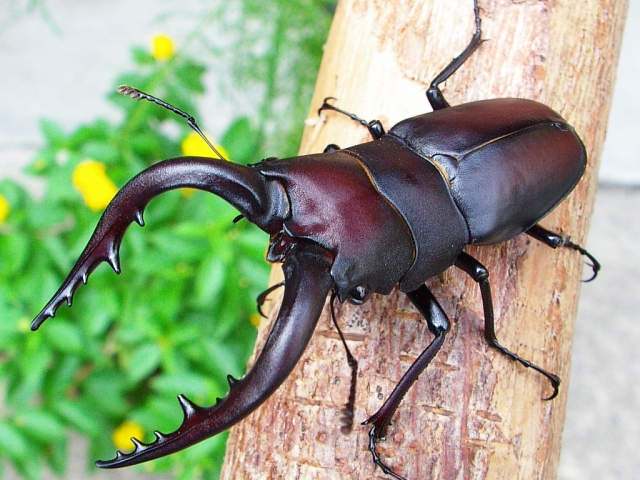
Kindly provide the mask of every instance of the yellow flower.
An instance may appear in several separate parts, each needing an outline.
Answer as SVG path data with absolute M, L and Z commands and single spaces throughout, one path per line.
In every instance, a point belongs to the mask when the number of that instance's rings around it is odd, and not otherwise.
M 219 158 L 218 157 L 201 137 L 196 132 L 192 132 L 182 141 L 181 146 L 182 151 L 185 156 L 193 156 Z M 229 160 L 229 154 L 222 146 L 212 142 L 207 134 L 207 137 L 215 148 L 225 159 Z
M 0 195 L 0 223 L 3 223 L 8 215 L 10 211 L 10 207 L 8 202 L 4 196 Z
M 172 57 L 174 53 L 174 44 L 173 40 L 169 37 L 163 34 L 159 34 L 154 36 L 152 40 L 151 51 L 152 56 L 157 60 L 166 60 Z
M 250 315 L 250 322 L 253 326 L 257 328 L 259 327 L 263 317 L 259 314 L 258 313 L 254 313 Z
M 132 450 L 134 446 L 130 439 L 133 437 L 142 441 L 144 433 L 142 427 L 136 423 L 128 421 L 124 421 L 120 426 L 115 429 L 112 435 L 112 439 L 114 444 L 118 450 Z
M 117 192 L 117 188 L 114 183 L 110 180 L 106 174 L 106 167 L 103 163 L 92 160 L 86 160 L 78 165 L 75 169 L 72 176 L 72 180 L 74 187 L 80 191 L 87 206 L 94 211 L 102 210 L 106 207 Z

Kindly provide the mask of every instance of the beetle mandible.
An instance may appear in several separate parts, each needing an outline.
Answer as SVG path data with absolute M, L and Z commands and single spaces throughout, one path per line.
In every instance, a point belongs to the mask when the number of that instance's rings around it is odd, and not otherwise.
M 438 352 L 450 327 L 449 319 L 424 282 L 454 265 L 474 278 L 480 288 L 485 318 L 484 339 L 502 353 L 549 378 L 554 390 L 548 399 L 556 397 L 561 379 L 501 346 L 495 336 L 493 308 L 487 268 L 463 250 L 468 245 L 495 245 L 525 233 L 553 248 L 568 247 L 590 258 L 594 278 L 601 267 L 591 254 L 565 237 L 546 230 L 537 224 L 573 190 L 586 168 L 586 150 L 573 128 L 557 113 L 536 101 L 511 98 L 478 101 L 450 107 L 438 86 L 453 74 L 482 43 L 479 10 L 474 0 L 476 30 L 466 49 L 435 77 L 426 93 L 433 112 L 403 120 L 386 132 L 379 121 L 367 122 L 325 101 L 320 110 L 335 110 L 365 124 L 374 140 L 343 149 L 331 144 L 323 153 L 283 159 L 270 158 L 250 166 L 194 157 L 175 158 L 152 165 L 128 182 L 108 205 L 86 247 L 62 285 L 31 325 L 34 331 L 65 301 L 70 305 L 75 290 L 103 260 L 119 273 L 119 246 L 126 229 L 134 221 L 143 226 L 143 210 L 153 197 L 170 189 L 189 187 L 211 192 L 227 200 L 247 219 L 271 235 L 266 260 L 284 263 L 284 295 L 278 316 L 254 367 L 241 379 L 229 378 L 229 395 L 205 409 L 178 395 L 185 416 L 178 430 L 169 434 L 155 432 L 156 440 L 148 445 L 134 439 L 135 450 L 95 464 L 106 469 L 140 463 L 179 451 L 231 427 L 261 405 L 289 375 L 309 343 L 329 291 L 341 301 L 363 304 L 372 293 L 387 295 L 397 285 L 424 316 L 434 339 L 410 367 L 379 410 L 363 423 L 371 425 L 369 447 L 376 465 L 395 478 L 403 478 L 386 466 L 375 449 L 405 393 Z M 149 99 L 186 117 L 190 125 L 200 133 L 193 118 L 158 99 L 128 86 L 118 90 L 135 98 Z

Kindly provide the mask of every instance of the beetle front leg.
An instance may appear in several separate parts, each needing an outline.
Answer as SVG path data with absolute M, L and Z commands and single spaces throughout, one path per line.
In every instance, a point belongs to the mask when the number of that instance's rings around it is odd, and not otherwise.
M 406 294 L 421 314 L 425 317 L 429 330 L 435 337 L 429 345 L 420 355 L 416 361 L 412 364 L 379 410 L 362 424 L 372 424 L 369 434 L 369 449 L 372 454 L 374 462 L 387 474 L 401 480 L 404 478 L 397 474 L 382 462 L 376 450 L 376 444 L 384 435 L 387 427 L 392 417 L 403 398 L 411 386 L 439 351 L 450 328 L 450 322 L 442 308 L 432 294 L 424 284 L 417 289 Z
M 463 52 L 448 65 L 435 77 L 426 93 L 429 102 L 434 110 L 438 110 L 446 108 L 450 106 L 444 97 L 438 85 L 445 81 L 459 69 L 462 65 L 473 53 L 480 45 L 484 41 L 481 37 L 481 22 L 477 0 L 474 0 L 474 7 L 476 30 L 470 42 Z
M 378 140 L 386 133 L 382 123 L 378 120 L 367 121 L 361 118 L 356 115 L 343 110 L 329 103 L 328 100 L 335 100 L 335 97 L 328 97 L 324 99 L 322 106 L 318 110 L 318 115 L 324 110 L 331 110 L 344 115 L 366 127 L 374 140 Z M 324 152 L 328 154 L 327 149 L 332 149 L 328 151 L 335 151 L 332 147 L 338 147 L 331 143 Z
M 527 360 L 522 358 L 516 354 L 499 344 L 495 333 L 494 314 L 490 286 L 488 278 L 489 274 L 488 270 L 479 262 L 469 254 L 461 252 L 455 262 L 455 266 L 469 274 L 478 284 L 480 288 L 485 319 L 484 336 L 489 345 L 496 349 L 501 353 L 529 368 L 531 368 L 548 378 L 551 383 L 554 390 L 552 394 L 543 400 L 550 400 L 556 397 L 558 393 L 561 381 L 559 377 L 541 368 Z
M 587 264 L 592 268 L 592 276 L 583 282 L 589 282 L 595 279 L 601 267 L 600 263 L 585 249 L 578 245 L 571 242 L 568 236 L 559 235 L 546 229 L 538 224 L 536 224 L 525 232 L 533 238 L 555 249 L 562 247 L 566 247 L 577 251 L 588 258 L 592 262 Z

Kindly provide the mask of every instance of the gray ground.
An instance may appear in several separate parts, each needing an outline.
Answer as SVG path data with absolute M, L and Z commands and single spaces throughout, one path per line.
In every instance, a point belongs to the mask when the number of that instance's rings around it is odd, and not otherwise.
M 640 257 L 635 250 L 640 238 L 640 121 L 640 90 L 636 87 L 640 72 L 640 56 L 632 49 L 640 45 L 640 11 L 640 0 L 631 0 L 629 24 L 625 36 L 618 81 L 601 173 L 601 180 L 587 248 L 604 264 L 598 280 L 583 286 L 574 347 L 572 375 L 569 381 L 569 399 L 559 480 L 631 480 L 639 477 L 640 411 L 640 297 Z M 0 4 L 0 176 L 16 176 L 21 164 L 29 160 L 41 142 L 36 119 L 43 117 L 59 119 L 68 129 L 102 114 L 113 117 L 114 113 L 103 100 L 116 75 L 126 69 L 130 45 L 144 45 L 152 33 L 162 30 L 179 39 L 184 32 L 185 17 L 166 23 L 157 21 L 160 12 L 188 11 L 198 0 L 111 0 L 107 2 L 84 2 L 80 0 L 49 0 L 45 2 L 61 32 L 57 34 L 37 16 L 23 18 L 2 29 L 11 7 L 27 1 L 2 0 Z M 75 453 L 67 479 L 86 479 L 83 442 L 74 441 Z M 125 470 L 100 473 L 92 478 L 120 480 L 142 478 L 138 472 Z M 203 111 L 216 111 L 219 102 L 207 97 Z M 214 135 L 221 126 L 207 125 Z
M 638 240 L 640 236 L 640 188 L 600 187 L 598 194 L 588 244 L 589 249 L 604 266 L 596 281 L 582 285 L 579 312 L 574 340 L 572 368 L 559 478 L 563 480 L 604 479 L 637 479 L 640 471 L 640 457 L 638 453 L 640 442 L 640 423 L 638 412 L 640 405 L 640 317 L 640 259 L 638 255 Z

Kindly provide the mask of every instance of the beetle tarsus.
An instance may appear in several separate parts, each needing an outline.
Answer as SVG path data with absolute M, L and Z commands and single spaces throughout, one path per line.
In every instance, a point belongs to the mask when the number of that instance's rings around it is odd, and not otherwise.
M 398 480 L 407 480 L 398 474 L 383 462 L 380 456 L 377 452 L 376 445 L 377 443 L 382 437 L 379 433 L 375 423 L 369 431 L 369 450 L 372 455 L 374 464 L 378 466 L 386 475 L 389 475 Z
M 568 236 L 558 234 L 546 229 L 538 224 L 537 224 L 527 230 L 526 233 L 535 239 L 554 249 L 565 247 L 577 251 L 588 259 L 587 265 L 592 268 L 592 276 L 584 281 L 585 283 L 594 280 L 597 276 L 601 268 L 601 265 L 594 256 L 581 246 L 571 242 Z
M 601 268 L 601 264 L 597 261 L 595 257 L 582 247 L 567 240 L 564 246 L 577 251 L 590 260 L 590 263 L 586 262 L 588 266 L 592 268 L 592 276 L 582 282 L 590 282 L 596 278 Z

